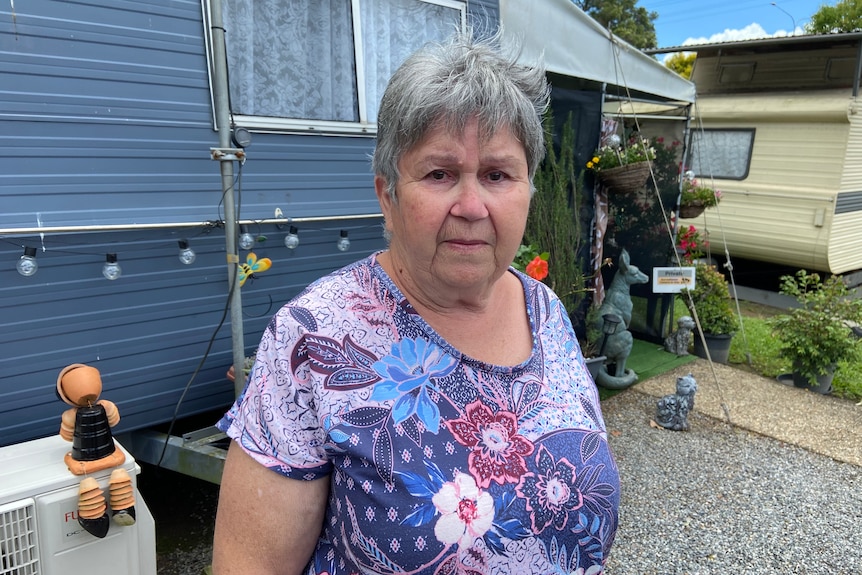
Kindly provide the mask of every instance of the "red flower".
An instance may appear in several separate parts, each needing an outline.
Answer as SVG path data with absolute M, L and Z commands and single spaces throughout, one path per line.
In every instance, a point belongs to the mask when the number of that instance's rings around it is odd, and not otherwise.
M 517 417 L 514 413 L 506 411 L 493 412 L 477 400 L 466 406 L 464 417 L 444 422 L 457 442 L 471 450 L 468 460 L 470 475 L 476 478 L 476 485 L 482 488 L 488 488 L 493 481 L 501 485 L 518 481 L 527 472 L 524 457 L 531 454 L 534 449 L 533 443 L 519 433 Z
M 547 277 L 549 272 L 548 269 L 548 262 L 540 257 L 542 256 L 536 256 L 526 267 L 526 274 L 535 279 L 540 281 Z

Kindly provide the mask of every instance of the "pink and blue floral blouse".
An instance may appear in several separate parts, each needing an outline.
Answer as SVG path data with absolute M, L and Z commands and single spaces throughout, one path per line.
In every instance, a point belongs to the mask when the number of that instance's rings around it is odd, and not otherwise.
M 491 365 L 467 357 L 447 343 L 418 315 L 372 255 L 313 283 L 275 315 L 263 335 L 246 390 L 218 425 L 260 463 L 288 477 L 305 481 L 330 475 L 330 495 L 324 526 L 307 574 L 561 574 L 586 575 L 601 574 L 617 529 L 619 474 L 608 445 L 595 386 L 589 376 L 567 314 L 557 297 L 543 284 L 513 270 L 523 283 L 533 338 L 531 359 L 515 367 Z

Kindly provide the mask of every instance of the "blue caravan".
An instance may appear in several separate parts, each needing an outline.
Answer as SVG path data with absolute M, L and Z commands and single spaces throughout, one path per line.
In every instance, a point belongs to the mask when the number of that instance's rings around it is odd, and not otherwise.
M 609 37 L 568 0 L 520 1 L 407 0 L 323 2 L 315 0 L 80 0 L 29 0 L 0 7 L 0 262 L 0 394 L 0 446 L 57 434 L 64 406 L 55 394 L 57 375 L 66 365 L 84 362 L 101 370 L 104 397 L 116 403 L 122 415 L 117 432 L 131 432 L 226 408 L 238 393 L 225 372 L 251 354 L 272 313 L 313 279 L 385 246 L 369 161 L 375 142 L 375 110 L 388 77 L 405 56 L 424 43 L 447 36 L 453 28 L 510 21 L 527 59 L 543 52 L 563 95 L 586 93 L 584 148 L 592 148 L 597 140 L 603 99 L 614 82 L 573 68 L 578 63 L 596 66 L 597 52 L 590 44 L 610 42 Z M 693 87 L 641 53 L 626 53 L 640 73 L 631 75 L 637 91 L 668 101 L 692 102 Z M 579 27 L 552 41 L 543 34 L 542 21 Z M 577 98 L 562 99 L 570 109 L 582 106 Z M 254 266 L 268 258 L 270 269 Z M 24 275 L 15 270 L 22 257 Z

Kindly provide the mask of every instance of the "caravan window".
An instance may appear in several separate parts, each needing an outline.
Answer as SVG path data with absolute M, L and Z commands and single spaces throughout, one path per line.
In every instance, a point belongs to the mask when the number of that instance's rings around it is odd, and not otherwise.
M 377 109 L 388 79 L 408 55 L 429 41 L 442 40 L 456 29 L 463 29 L 466 21 L 466 2 L 453 0 L 231 0 L 222 2 L 230 93 L 230 106 L 234 121 L 247 127 L 274 130 L 340 133 L 374 133 Z
M 690 167 L 697 177 L 712 177 L 722 179 L 741 180 L 746 178 L 748 174 L 751 160 L 755 129 L 708 129 L 693 131 L 691 137 Z

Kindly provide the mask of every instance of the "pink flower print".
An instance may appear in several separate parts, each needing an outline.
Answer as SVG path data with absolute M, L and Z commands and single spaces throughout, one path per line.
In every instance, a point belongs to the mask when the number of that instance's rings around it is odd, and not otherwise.
M 435 525 L 434 531 L 438 540 L 447 545 L 457 544 L 464 549 L 471 546 L 475 540 L 482 537 L 491 526 L 494 516 L 494 500 L 488 492 L 480 490 L 471 476 L 456 472 L 454 481 L 445 483 L 442 487 L 432 498 L 432 502 L 441 516 Z
M 516 482 L 527 471 L 524 458 L 534 451 L 533 443 L 518 433 L 517 418 L 512 412 L 502 411 L 495 414 L 478 400 L 466 406 L 464 418 L 446 421 L 445 424 L 458 442 L 472 450 L 468 458 L 468 463 L 471 474 L 476 477 L 478 486 L 484 488 L 488 488 L 492 480 L 502 485 L 508 482 Z
M 576 469 L 566 458 L 555 461 L 552 455 L 542 445 L 537 453 L 536 460 L 537 472 L 524 475 L 516 488 L 518 495 L 526 500 L 526 508 L 530 512 L 533 529 L 537 534 L 552 524 L 560 531 L 565 528 L 570 512 L 579 509 L 583 504 L 583 497 L 576 485 Z

